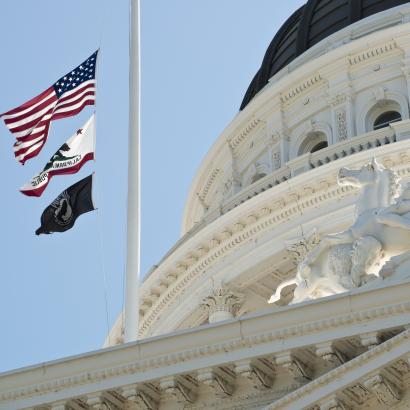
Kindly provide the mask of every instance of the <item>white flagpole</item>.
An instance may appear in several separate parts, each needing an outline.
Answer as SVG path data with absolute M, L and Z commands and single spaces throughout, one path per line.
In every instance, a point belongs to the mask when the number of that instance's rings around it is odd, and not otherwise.
M 139 313 L 139 302 L 138 298 L 139 284 L 140 260 L 140 23 L 139 19 L 140 11 L 140 0 L 130 0 L 130 8 L 129 81 L 129 136 L 128 159 L 128 188 L 127 221 L 127 245 L 125 291 L 125 309 L 124 342 L 136 341 L 138 337 Z

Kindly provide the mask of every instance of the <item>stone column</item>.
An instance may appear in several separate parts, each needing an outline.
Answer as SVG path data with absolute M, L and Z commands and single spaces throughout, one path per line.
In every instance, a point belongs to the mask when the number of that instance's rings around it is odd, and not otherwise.
M 201 305 L 208 311 L 208 315 L 209 323 L 213 323 L 234 318 L 236 314 L 242 303 L 242 299 L 240 294 L 229 289 L 225 286 L 221 286 L 212 290 L 210 295 L 203 298 Z

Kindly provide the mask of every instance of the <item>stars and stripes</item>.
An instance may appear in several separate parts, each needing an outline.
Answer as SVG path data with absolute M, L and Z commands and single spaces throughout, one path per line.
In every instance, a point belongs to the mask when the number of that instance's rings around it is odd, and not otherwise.
M 0 115 L 6 125 L 16 138 L 14 146 L 14 154 L 17 160 L 23 164 L 29 159 L 34 157 L 39 154 L 47 139 L 48 134 L 51 121 L 72 116 L 78 113 L 87 105 L 93 105 L 95 102 L 95 88 L 96 84 L 95 75 L 98 50 L 80 65 L 70 72 L 61 78 L 49 88 L 37 96 L 18 107 Z

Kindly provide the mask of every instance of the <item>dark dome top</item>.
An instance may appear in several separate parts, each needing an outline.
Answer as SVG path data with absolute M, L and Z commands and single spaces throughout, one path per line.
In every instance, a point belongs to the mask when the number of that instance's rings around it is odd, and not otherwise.
M 272 76 L 286 66 L 293 60 L 311 47 L 330 35 L 357 21 L 384 10 L 407 3 L 405 0 L 308 0 L 306 4 L 299 9 L 287 20 L 274 37 L 267 50 L 260 68 L 251 82 L 245 95 L 240 108 L 241 111 L 251 100 L 268 82 Z

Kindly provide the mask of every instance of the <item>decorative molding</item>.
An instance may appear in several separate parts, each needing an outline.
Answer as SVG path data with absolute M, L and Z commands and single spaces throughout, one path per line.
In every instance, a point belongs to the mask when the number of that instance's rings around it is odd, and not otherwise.
M 312 380 L 312 369 L 309 364 L 298 357 L 295 353 L 288 351 L 289 352 L 284 352 L 279 355 L 277 355 L 275 360 L 277 365 L 284 367 L 296 380 Z
M 397 49 L 397 43 L 393 40 L 385 43 L 385 44 L 374 47 L 367 49 L 355 54 L 351 54 L 348 58 L 349 63 L 353 66 L 367 61 L 374 58 L 379 57 L 384 54 L 388 53 L 396 49 Z
M 306 79 L 302 82 L 291 88 L 288 91 L 281 93 L 281 97 L 280 97 L 282 104 L 286 104 L 296 97 L 300 96 L 300 95 L 308 90 L 312 87 L 320 84 L 324 81 L 320 74 L 318 72 L 312 76 Z
M 410 339 L 410 330 L 407 330 L 388 340 L 375 348 L 364 353 L 312 381 L 266 407 L 264 410 L 276 410 L 283 409 L 285 405 L 289 405 L 293 401 L 302 397 L 312 392 L 317 388 L 321 386 L 326 385 L 332 381 L 341 378 L 347 372 L 352 369 L 361 367 L 372 359 L 383 353 L 392 349 L 398 345 L 404 343 L 408 344 Z M 367 395 L 360 395 L 364 398 Z
M 374 87 L 372 90 L 372 92 L 374 99 L 378 102 L 382 101 L 386 99 L 386 89 L 382 86 L 377 86 L 379 87 Z
M 228 253 L 236 249 L 244 243 L 268 230 L 274 229 L 274 227 L 288 220 L 295 215 L 299 215 L 302 208 L 306 213 L 309 209 L 317 208 L 319 204 L 323 204 L 332 201 L 336 201 L 340 198 L 350 193 L 353 194 L 357 192 L 348 187 L 339 187 L 336 183 L 336 178 L 333 178 L 331 184 L 327 181 L 327 185 L 323 185 L 323 180 L 318 180 L 314 199 L 312 196 L 301 191 L 300 198 L 296 201 L 290 201 L 283 198 L 275 198 L 275 202 L 279 204 L 276 209 L 272 209 L 274 204 L 262 204 L 259 209 L 255 209 L 256 214 L 261 208 L 271 208 L 272 212 L 257 221 L 257 223 L 245 223 L 245 228 L 225 240 L 214 245 L 210 243 L 216 239 L 209 238 L 208 242 L 204 241 L 204 245 L 210 247 L 210 251 L 195 263 L 182 272 L 177 281 L 165 291 L 158 300 L 147 312 L 140 324 L 140 336 L 142 337 L 146 335 L 151 325 L 155 322 L 158 315 L 163 314 L 165 307 L 170 304 L 172 300 L 184 290 L 192 280 L 202 273 L 217 261 L 224 257 Z M 399 157 L 395 161 L 395 167 L 401 177 L 410 174 L 410 167 L 407 162 L 405 167 L 401 166 L 404 152 L 398 152 Z M 225 227 L 224 230 L 228 228 L 232 232 L 236 231 L 233 226 L 231 227 Z M 383 158 L 390 156 L 386 153 Z M 299 188 L 304 189 L 306 185 Z
M 200 369 L 197 374 L 197 379 L 199 383 L 202 383 L 209 387 L 212 391 L 217 397 L 222 397 L 230 396 L 233 394 L 235 387 L 235 374 L 226 368 L 206 368 L 204 369 Z
M 211 188 L 211 187 L 219 173 L 220 173 L 220 169 L 216 168 L 210 173 L 210 174 L 203 188 L 199 194 L 198 192 L 198 198 L 200 198 L 204 207 L 205 205 L 205 199 L 207 195 Z
M 236 154 L 236 151 L 239 146 L 247 137 L 261 122 L 261 120 L 257 118 L 252 118 L 247 124 L 247 125 L 243 127 L 241 132 L 229 141 L 229 146 L 233 149 L 233 153 Z
M 159 393 L 151 385 L 150 387 L 146 386 L 133 385 L 121 388 L 121 394 L 125 401 L 124 406 L 126 410 L 158 410 L 159 402 Z
M 360 336 L 360 341 L 363 347 L 368 348 L 366 349 L 371 349 L 380 344 L 381 342 L 380 336 L 378 332 L 372 332 L 368 333 L 362 334 Z
M 271 364 L 263 359 L 258 359 L 256 360 L 245 360 L 235 363 L 235 371 L 237 375 L 245 378 L 249 380 L 254 388 L 258 390 L 263 390 L 271 388 L 273 383 L 275 372 Z
M 281 165 L 281 155 L 280 150 L 277 150 L 272 152 L 272 160 L 273 170 L 277 170 L 280 169 Z
M 286 241 L 286 247 L 290 254 L 295 265 L 297 265 L 304 260 L 307 254 L 320 243 L 320 237 L 316 229 L 309 234 L 305 237 L 298 238 L 293 240 Z
M 224 285 L 220 287 L 212 290 L 210 295 L 203 298 L 201 306 L 207 310 L 209 321 L 211 323 L 217 322 L 221 320 L 226 320 L 234 317 L 241 306 L 242 302 L 242 295 L 229 289 L 229 288 Z
M 400 376 L 404 376 L 410 373 L 410 364 L 408 361 L 404 360 L 400 360 L 398 361 L 392 365 L 392 367 Z
M 69 405 L 70 401 L 69 400 L 65 400 L 65 401 L 56 402 L 51 405 L 50 404 L 49 410 L 71 410 Z
M 365 387 L 360 384 L 356 384 L 351 386 L 344 390 L 344 394 L 348 399 L 354 403 L 359 406 L 363 404 L 369 400 L 371 396 L 371 394 Z
M 320 405 L 320 410 L 350 410 L 350 406 L 349 408 L 343 401 L 336 397 L 334 397 L 330 399 L 321 404 Z
M 328 363 L 333 367 L 339 366 L 347 361 L 346 356 L 337 348 L 335 346 L 333 341 L 323 343 L 316 346 L 316 355 L 324 360 Z
M 381 374 L 376 374 L 364 381 L 364 385 L 377 396 L 378 400 L 381 404 L 387 405 L 389 406 L 397 404 L 401 398 L 401 394 L 400 390 L 398 386 Z
M 330 96 L 327 98 L 327 102 L 332 108 L 336 108 L 343 104 L 344 104 L 348 102 L 352 99 L 353 91 L 352 91 L 345 93 L 341 93 L 334 95 Z
M 0 402 L 20 399 L 49 393 L 59 389 L 65 389 L 89 383 L 97 383 L 108 378 L 143 372 L 149 369 L 165 366 L 176 365 L 190 359 L 199 358 L 205 358 L 213 354 L 226 355 L 227 352 L 232 352 L 243 348 L 250 349 L 262 344 L 270 343 L 276 340 L 284 341 L 288 337 L 306 336 L 310 334 L 319 332 L 337 327 L 345 328 L 348 324 L 365 322 L 371 319 L 391 317 L 396 314 L 406 315 L 410 314 L 410 302 L 393 305 L 386 305 L 367 310 L 352 312 L 347 315 L 342 315 L 325 320 L 321 319 L 316 322 L 311 322 L 276 330 L 267 330 L 266 332 L 234 341 L 230 340 L 205 347 L 194 348 L 157 357 L 153 359 L 143 359 L 135 361 L 130 360 L 126 364 L 118 365 L 61 378 L 17 388 L 0 393 Z M 351 360 L 308 384 L 314 388 L 318 380 L 325 383 L 331 378 L 341 376 L 345 370 L 354 366 L 359 366 L 387 349 L 391 349 L 397 344 L 403 342 L 408 343 L 410 339 L 410 328 L 380 345 Z M 187 379 L 177 376 L 160 380 L 160 389 L 171 393 L 186 382 L 193 392 L 188 393 L 193 399 L 196 385 L 192 378 Z M 289 352 L 284 352 L 282 362 L 286 363 L 286 358 L 289 357 Z
M 269 139 L 268 141 L 268 145 L 274 146 L 275 145 L 279 142 L 281 141 L 281 133 L 276 131 L 271 134 Z
M 105 391 L 87 395 L 86 399 L 86 403 L 89 407 L 89 409 L 96 410 L 123 410 L 123 401 L 118 398 L 117 396 L 110 392 Z
M 268 86 L 261 91 L 247 108 L 239 113 L 233 120 L 218 139 L 216 143 L 207 156 L 198 175 L 209 172 L 209 166 L 216 157 L 221 158 L 220 153 L 225 147 L 226 142 L 236 137 L 238 130 L 257 116 L 268 122 L 282 110 L 286 121 L 289 117 L 290 122 L 297 117 L 303 121 L 303 116 L 307 117 L 318 111 L 322 111 L 319 94 L 321 90 L 314 89 L 312 93 L 308 92 L 297 99 L 301 107 L 294 107 L 296 112 L 278 104 L 279 100 L 285 101 L 293 93 L 287 92 L 307 82 L 318 73 L 327 78 L 322 72 L 330 72 L 334 87 L 337 91 L 341 85 L 340 80 L 345 81 L 340 77 L 351 78 L 355 85 L 355 89 L 361 94 L 375 83 L 387 82 L 393 79 L 398 84 L 399 79 L 396 67 L 408 59 L 409 54 L 408 27 L 408 9 L 402 7 L 391 9 L 391 17 L 385 17 L 384 13 L 376 13 L 381 17 L 379 21 L 366 19 L 366 24 L 362 21 L 351 30 L 344 29 L 336 34 L 333 40 L 330 38 L 311 48 L 304 56 L 300 56 L 284 70 L 274 76 L 269 82 Z M 184 229 L 190 227 L 197 221 L 195 212 L 189 212 L 190 202 L 198 189 L 194 187 L 187 205 L 187 214 L 184 220 Z M 358 135 L 353 128 L 348 128 L 349 137 Z M 350 124 L 350 116 L 354 117 L 354 112 L 348 111 L 348 120 Z M 309 105 L 302 105 L 308 97 L 311 101 Z M 375 72 L 379 66 L 386 68 Z M 329 48 L 337 47 L 329 52 Z M 356 0 L 349 3 L 356 4 Z
M 197 383 L 192 377 L 186 376 L 172 376 L 160 380 L 160 390 L 167 394 L 171 395 L 173 397 L 180 403 L 186 404 L 194 402 L 196 398 Z
M 344 108 L 338 108 L 335 113 L 337 128 L 336 127 L 337 140 L 339 141 L 343 141 L 347 139 L 348 138 L 347 127 L 347 116 L 346 109 Z

